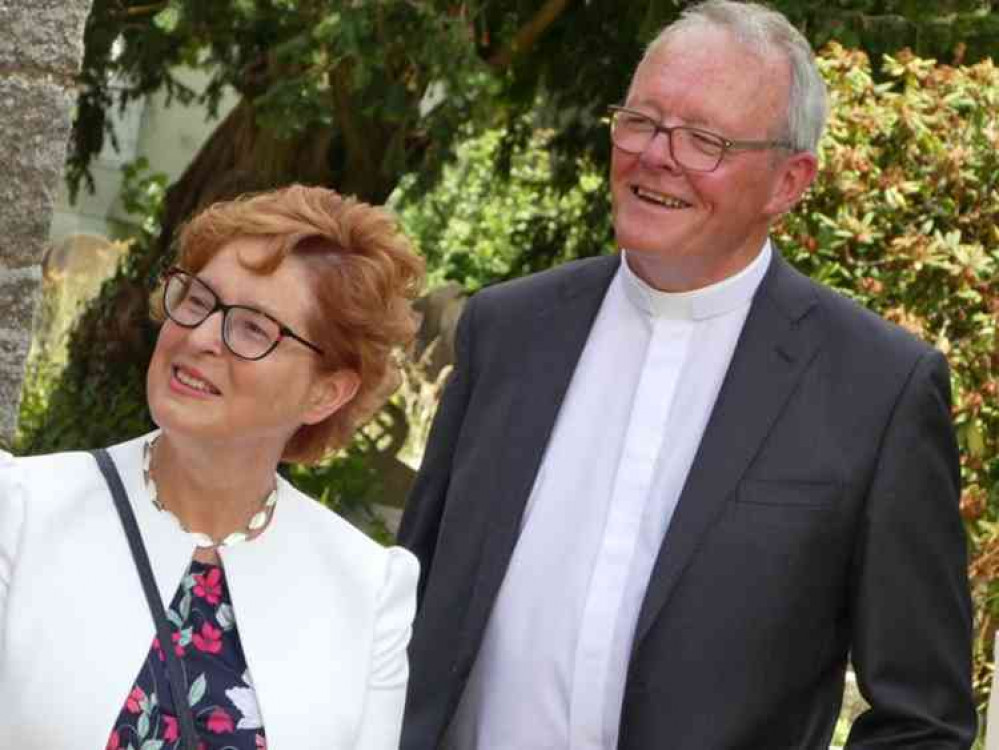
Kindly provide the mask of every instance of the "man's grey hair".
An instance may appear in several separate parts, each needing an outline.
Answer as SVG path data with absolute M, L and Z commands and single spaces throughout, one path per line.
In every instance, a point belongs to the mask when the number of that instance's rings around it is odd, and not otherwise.
M 780 13 L 758 4 L 737 2 L 730 0 L 707 0 L 684 10 L 679 19 L 664 28 L 648 46 L 642 59 L 643 63 L 655 55 L 680 34 L 707 28 L 725 30 L 749 51 L 765 58 L 775 53 L 783 56 L 789 63 L 791 77 L 787 112 L 780 137 L 788 139 L 795 150 L 815 153 L 825 125 L 828 111 L 826 85 L 817 68 L 814 54 L 806 38 Z

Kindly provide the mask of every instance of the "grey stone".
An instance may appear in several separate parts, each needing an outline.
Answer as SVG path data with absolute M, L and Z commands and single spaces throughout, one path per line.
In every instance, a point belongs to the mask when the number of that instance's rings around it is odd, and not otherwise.
M 22 331 L 29 339 L 31 336 L 36 297 L 42 277 L 40 264 L 30 267 L 11 270 L 0 270 L 0 310 L 3 310 L 3 322 L 1 330 L 8 331 Z
M 0 330 L 0 444 L 8 444 L 15 431 L 25 364 L 32 339 L 33 323 L 37 297 L 41 281 L 40 266 L 31 268 L 0 272 L 0 308 L 3 318 L 3 326 Z
M 0 69 L 44 70 L 63 76 L 70 76 L 78 71 L 81 59 L 84 28 L 91 4 L 90 0 L 0 0 Z
M 19 267 L 39 262 L 51 220 L 54 197 L 63 174 L 73 98 L 71 92 L 54 83 L 11 76 L 0 80 L 0 110 L 4 115 L 0 120 L 0 164 L 4 165 L 4 176 L 0 184 L 0 266 Z
M 4 170 L 0 188 L 0 444 L 9 444 L 15 428 L 25 361 L 30 345 L 41 274 L 39 264 L 52 215 L 54 196 L 63 171 L 75 93 L 74 82 L 82 57 L 82 39 L 91 0 L 0 0 L 0 165 Z

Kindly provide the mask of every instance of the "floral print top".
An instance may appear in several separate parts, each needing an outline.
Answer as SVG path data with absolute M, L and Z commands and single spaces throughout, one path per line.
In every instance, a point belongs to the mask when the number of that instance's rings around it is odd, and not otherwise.
M 200 741 L 199 750 L 266 750 L 266 739 L 255 694 L 241 644 L 222 567 L 193 560 L 167 612 L 172 631 L 172 647 L 181 659 L 189 688 L 187 698 L 192 708 Z M 107 750 L 176 750 L 181 746 L 179 725 L 167 674 L 165 656 L 158 638 L 154 639 L 148 655 L 117 719 L 107 743 Z

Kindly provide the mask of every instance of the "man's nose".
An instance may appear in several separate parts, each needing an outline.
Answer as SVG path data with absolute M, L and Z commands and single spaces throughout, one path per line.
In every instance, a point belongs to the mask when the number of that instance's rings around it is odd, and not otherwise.
M 665 131 L 658 131 L 652 138 L 640 155 L 643 164 L 655 168 L 664 168 L 669 171 L 674 172 L 681 171 L 672 154 L 671 143 L 671 134 Z

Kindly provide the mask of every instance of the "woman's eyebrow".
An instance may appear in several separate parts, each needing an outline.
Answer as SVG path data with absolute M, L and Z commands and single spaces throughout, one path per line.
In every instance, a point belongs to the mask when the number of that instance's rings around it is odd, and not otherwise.
M 216 286 L 203 277 L 197 274 L 192 274 L 197 280 L 205 286 L 220 300 L 229 305 L 233 305 L 250 308 L 266 314 L 275 320 L 280 322 L 281 318 L 276 314 L 272 308 L 255 300 L 250 304 L 234 301 L 219 293 Z

